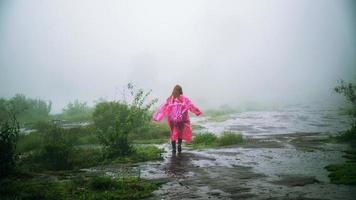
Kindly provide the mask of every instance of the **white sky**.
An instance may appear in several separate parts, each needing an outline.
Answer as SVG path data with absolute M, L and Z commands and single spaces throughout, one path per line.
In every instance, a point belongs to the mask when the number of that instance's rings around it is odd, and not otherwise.
M 118 97 L 122 87 L 130 80 L 140 87 L 153 90 L 153 96 L 162 100 L 169 95 L 174 85 L 178 83 L 183 86 L 183 91 L 199 106 L 217 106 L 223 104 L 237 104 L 248 101 L 254 101 L 280 103 L 286 102 L 325 101 L 333 98 L 332 88 L 340 78 L 351 80 L 356 78 L 356 16 L 355 2 L 344 0 L 268 0 L 223 1 L 219 0 L 169 1 L 165 0 L 159 1 L 75 0 L 0 0 L 0 97 L 10 97 L 17 93 L 22 93 L 28 96 L 52 100 L 55 113 L 69 102 L 77 99 L 91 103 L 101 97 L 111 99 Z

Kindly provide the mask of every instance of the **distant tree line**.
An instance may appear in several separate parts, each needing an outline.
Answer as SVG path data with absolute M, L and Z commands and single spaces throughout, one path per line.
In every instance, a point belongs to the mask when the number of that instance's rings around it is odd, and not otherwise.
M 51 101 L 44 101 L 46 100 L 28 98 L 22 94 L 17 94 L 10 99 L 0 98 L 0 120 L 3 121 L 11 117 L 12 116 L 16 115 L 18 120 L 22 122 L 31 122 L 44 120 L 49 118 L 52 105 Z

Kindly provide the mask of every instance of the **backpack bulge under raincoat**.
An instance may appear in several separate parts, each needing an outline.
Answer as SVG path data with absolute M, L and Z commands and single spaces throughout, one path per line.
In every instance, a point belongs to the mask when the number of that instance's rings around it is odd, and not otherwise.
M 153 116 L 153 120 L 157 121 L 161 121 L 167 115 L 167 122 L 170 128 L 170 138 L 173 142 L 179 138 L 184 140 L 188 142 L 192 140 L 192 133 L 191 135 L 192 130 L 190 125 L 190 121 L 188 111 L 194 112 L 193 113 L 198 116 L 202 113 L 191 101 L 190 99 L 182 95 L 180 95 L 177 99 L 172 96 L 168 97 L 164 104 L 162 104 L 158 110 L 157 110 Z
M 169 115 L 169 119 L 171 122 L 172 123 L 176 124 L 183 123 L 186 119 L 188 117 L 186 117 L 188 113 L 187 112 L 187 105 L 186 107 L 185 102 L 175 101 L 173 98 L 171 105 L 170 103 L 171 114 Z

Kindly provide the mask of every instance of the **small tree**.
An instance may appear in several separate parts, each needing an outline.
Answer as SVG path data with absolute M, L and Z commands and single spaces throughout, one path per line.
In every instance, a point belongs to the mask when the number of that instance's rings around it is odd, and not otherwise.
M 43 142 L 42 147 L 40 151 L 40 155 L 41 161 L 43 161 L 47 168 L 55 170 L 71 169 L 70 155 L 73 151 L 73 145 L 64 135 L 66 130 L 63 129 L 54 124 L 47 124 L 42 126 L 42 130 L 40 130 L 43 135 Z
M 343 80 L 340 80 L 337 86 L 334 88 L 335 92 L 336 92 L 345 96 L 347 101 L 347 102 L 351 104 L 351 109 L 349 112 L 350 116 L 352 117 L 352 124 L 351 129 L 347 130 L 340 138 L 341 140 L 352 141 L 356 141 L 356 85 L 352 83 L 347 83 Z
M 345 96 L 347 101 L 352 105 L 351 111 L 350 114 L 354 120 L 353 125 L 356 125 L 356 84 L 351 83 L 347 83 L 343 80 L 340 80 L 338 85 L 334 88 L 335 92 L 336 92 Z
M 99 138 L 105 149 L 106 157 L 112 158 L 115 157 L 129 155 L 132 151 L 132 147 L 128 139 L 128 135 L 131 133 L 140 131 L 150 120 L 149 110 L 157 100 L 155 99 L 146 103 L 147 99 L 151 92 L 146 92 L 141 89 L 135 90 L 134 86 L 129 83 L 127 86 L 130 96 L 130 102 L 125 99 L 121 101 L 100 102 L 96 106 L 93 115 L 94 124 L 99 129 Z
M 16 155 L 15 150 L 16 152 L 16 145 L 18 137 L 19 131 L 19 124 L 16 119 L 16 115 L 12 115 L 12 117 L 2 121 L 0 121 L 0 178 L 4 177 L 12 173 L 15 167 Z

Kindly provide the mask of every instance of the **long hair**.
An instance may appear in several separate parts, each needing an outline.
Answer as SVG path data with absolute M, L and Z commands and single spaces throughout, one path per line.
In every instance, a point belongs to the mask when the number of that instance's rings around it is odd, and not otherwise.
M 172 96 L 175 98 L 177 98 L 181 95 L 183 94 L 182 87 L 180 85 L 176 85 L 173 90 L 172 92 Z

